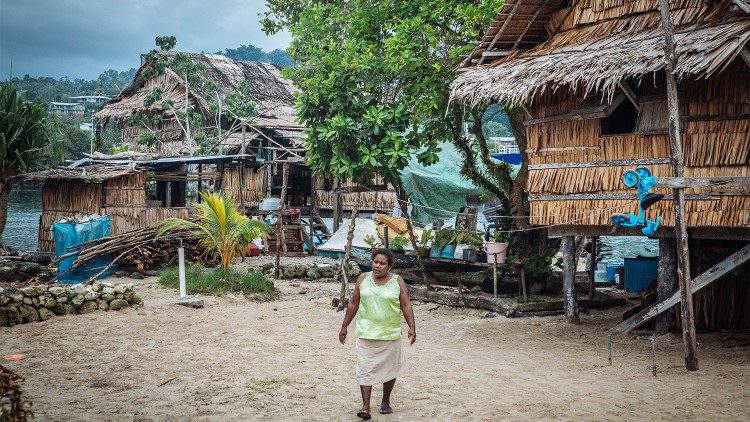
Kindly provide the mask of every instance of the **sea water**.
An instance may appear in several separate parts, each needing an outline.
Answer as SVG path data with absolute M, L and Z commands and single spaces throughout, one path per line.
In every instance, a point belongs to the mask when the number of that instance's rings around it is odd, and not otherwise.
M 13 248 L 28 251 L 33 251 L 37 250 L 38 244 L 38 230 L 39 220 L 41 213 L 41 189 L 31 188 L 25 188 L 23 189 L 13 188 L 9 194 L 8 215 L 6 226 L 3 234 L 3 238 L 6 244 Z

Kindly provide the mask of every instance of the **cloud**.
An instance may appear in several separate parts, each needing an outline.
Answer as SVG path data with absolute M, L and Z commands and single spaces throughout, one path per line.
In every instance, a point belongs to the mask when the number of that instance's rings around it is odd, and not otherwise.
M 13 74 L 18 76 L 25 75 L 95 79 L 105 69 L 126 70 L 140 65 L 140 54 L 147 52 L 154 47 L 154 37 L 161 35 L 173 35 L 178 38 L 177 50 L 193 52 L 213 52 L 246 44 L 252 44 L 267 51 L 286 48 L 290 40 L 289 34 L 283 33 L 268 37 L 261 30 L 259 16 L 265 9 L 264 1 L 218 0 L 95 0 L 1 0 L 0 5 L 0 75 L 6 79 L 12 62 Z

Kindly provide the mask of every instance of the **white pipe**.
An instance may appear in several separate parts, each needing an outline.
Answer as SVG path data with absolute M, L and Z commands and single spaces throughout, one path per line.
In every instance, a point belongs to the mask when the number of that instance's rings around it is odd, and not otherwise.
M 186 285 L 185 266 L 184 253 L 184 249 L 181 245 L 178 249 L 178 256 L 179 278 L 179 292 L 180 298 L 186 297 Z

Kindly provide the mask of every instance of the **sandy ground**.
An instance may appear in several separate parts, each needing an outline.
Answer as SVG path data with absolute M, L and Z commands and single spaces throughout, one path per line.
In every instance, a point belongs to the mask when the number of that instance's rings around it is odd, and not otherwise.
M 153 279 L 139 280 L 137 290 L 147 303 L 143 309 L 52 318 L 48 321 L 0 329 L 0 354 L 25 352 L 25 361 L 3 363 L 26 378 L 25 387 L 39 421 L 331 420 L 354 421 L 360 395 L 354 377 L 355 353 L 353 340 L 342 346 L 336 341 L 342 314 L 330 308 L 330 298 L 339 288 L 333 284 L 278 282 L 283 294 L 275 303 L 252 303 L 241 297 L 207 298 L 207 308 L 197 310 L 169 304 L 175 293 L 156 286 Z M 392 402 L 395 412 L 391 415 L 373 415 L 376 420 L 744 420 L 750 412 L 750 349 L 724 348 L 716 335 L 700 336 L 699 355 L 701 370 L 691 374 L 684 371 L 681 343 L 674 335 L 660 338 L 658 346 L 658 377 L 651 376 L 650 344 L 624 335 L 615 339 L 614 365 L 608 367 L 605 330 L 614 325 L 622 308 L 583 316 L 581 326 L 569 326 L 559 317 L 512 319 L 486 317 L 488 313 L 428 304 L 415 304 L 419 341 L 408 349 L 409 372 L 397 382 Z M 375 388 L 373 405 L 379 403 L 381 388 Z

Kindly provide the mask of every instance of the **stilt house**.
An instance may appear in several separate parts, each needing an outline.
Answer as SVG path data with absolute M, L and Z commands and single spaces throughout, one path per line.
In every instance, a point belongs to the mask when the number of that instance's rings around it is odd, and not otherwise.
M 623 172 L 645 165 L 657 178 L 673 176 L 668 126 L 663 30 L 658 0 L 507 0 L 496 18 L 462 66 L 461 73 L 453 85 L 452 99 L 474 105 L 495 102 L 511 103 L 524 106 L 527 138 L 528 192 L 532 225 L 550 225 L 551 235 L 586 236 L 639 233 L 621 229 L 614 232 L 610 219 L 612 213 L 637 212 L 637 193 L 622 183 Z M 686 178 L 716 178 L 720 180 L 750 176 L 750 6 L 746 0 L 669 0 L 675 30 L 676 60 Z M 686 190 L 686 220 L 694 253 L 692 269 L 694 277 L 750 240 L 750 191 L 747 186 L 725 186 L 719 182 Z M 697 329 L 750 328 L 750 290 L 746 270 L 741 269 L 719 283 L 714 283 L 695 295 Z M 669 195 L 648 210 L 651 219 L 662 213 L 662 225 L 655 236 L 674 237 L 675 218 L 670 188 L 654 188 L 654 192 Z M 710 253 L 706 252 L 708 246 L 719 246 Z

